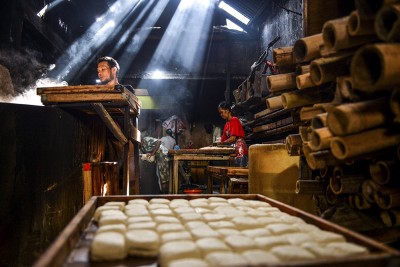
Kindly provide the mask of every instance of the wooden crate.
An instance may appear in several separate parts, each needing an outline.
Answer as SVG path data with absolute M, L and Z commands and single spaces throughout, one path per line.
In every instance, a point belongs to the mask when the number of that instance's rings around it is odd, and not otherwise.
M 97 228 L 96 224 L 91 221 L 96 208 L 110 201 L 123 201 L 127 202 L 132 199 L 141 198 L 150 200 L 152 198 L 161 198 L 174 199 L 181 198 L 188 199 L 203 198 L 219 196 L 225 198 L 240 198 L 244 199 L 264 201 L 286 213 L 301 218 L 306 222 L 314 225 L 322 229 L 338 233 L 343 235 L 347 241 L 361 245 L 369 249 L 370 254 L 348 258 L 312 261 L 312 262 L 291 263 L 290 266 L 308 266 L 312 267 L 319 266 L 334 266 L 357 267 L 361 266 L 365 267 L 370 266 L 397 266 L 400 256 L 400 252 L 366 237 L 337 225 L 303 211 L 264 196 L 256 194 L 230 194 L 220 195 L 203 194 L 199 195 L 158 195 L 114 196 L 92 197 L 86 205 L 82 208 L 54 242 L 35 263 L 34 267 L 77 266 L 157 266 L 157 258 L 139 258 L 129 257 L 125 260 L 116 262 L 109 262 L 91 263 L 89 259 L 89 252 L 91 241 Z

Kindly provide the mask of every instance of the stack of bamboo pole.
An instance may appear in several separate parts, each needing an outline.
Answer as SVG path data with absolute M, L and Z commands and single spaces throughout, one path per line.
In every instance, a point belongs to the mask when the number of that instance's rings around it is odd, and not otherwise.
M 400 0 L 373 1 L 355 0 L 357 8 L 346 17 L 330 20 L 325 23 L 321 33 L 299 39 L 293 44 L 292 56 L 296 71 L 280 77 L 271 77 L 267 83 L 274 97 L 280 95 L 283 107 L 299 114 L 299 132 L 286 137 L 286 145 L 289 155 L 301 155 L 312 173 L 311 177 L 300 175 L 296 185 L 296 193 L 313 195 L 324 207 L 321 212 L 332 206 L 345 202 L 359 212 L 373 214 L 382 220 L 380 225 L 374 227 L 391 227 L 400 226 L 400 69 Z M 290 81 L 282 85 L 283 77 Z

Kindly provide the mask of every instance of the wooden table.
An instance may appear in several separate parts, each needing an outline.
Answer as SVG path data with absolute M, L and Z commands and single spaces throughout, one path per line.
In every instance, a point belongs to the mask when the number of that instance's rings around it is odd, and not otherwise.
M 169 193 L 177 194 L 179 189 L 179 175 L 178 171 L 179 165 L 179 161 L 229 161 L 234 158 L 235 154 L 233 148 L 221 148 L 215 149 L 209 148 L 211 149 L 189 149 L 169 150 L 169 154 L 173 157 L 173 166 L 172 171 L 170 176 L 169 187 Z
M 227 193 L 227 185 L 229 178 L 233 177 L 238 178 L 247 178 L 248 176 L 248 168 L 243 167 L 223 166 L 208 166 L 207 168 L 208 180 L 208 191 L 211 195 L 213 192 L 213 183 L 214 179 L 216 179 L 220 180 L 220 193 L 223 194 L 223 193 Z
M 138 166 L 139 162 L 139 152 L 140 133 L 138 129 L 138 119 L 137 117 L 140 112 L 141 104 L 137 97 L 123 85 L 82 85 L 79 86 L 43 87 L 37 89 L 37 94 L 41 96 L 41 100 L 44 105 L 70 109 L 80 110 L 88 114 L 97 114 L 101 119 L 109 130 L 114 136 L 124 147 L 123 156 L 123 165 L 122 190 L 123 194 L 129 195 L 130 186 L 129 184 L 131 176 L 135 182 L 134 194 L 139 194 L 139 168 L 129 168 L 130 162 L 134 161 L 134 166 Z M 121 118 L 123 124 L 121 128 L 116 121 L 116 118 Z M 135 142 L 129 142 L 129 138 Z

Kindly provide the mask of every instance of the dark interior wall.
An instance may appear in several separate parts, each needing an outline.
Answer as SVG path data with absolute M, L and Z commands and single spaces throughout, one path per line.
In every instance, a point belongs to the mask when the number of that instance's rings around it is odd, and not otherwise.
M 274 14 L 271 16 L 266 16 L 264 24 L 262 28 L 261 43 L 263 49 L 265 49 L 270 42 L 276 37 L 279 36 L 282 38 L 277 42 L 274 47 L 279 47 L 292 46 L 299 38 L 303 37 L 303 17 L 302 10 L 304 0 L 298 0 L 294 1 L 279 1 L 280 5 L 278 5 L 276 1 L 270 1 L 270 14 Z M 270 54 L 269 60 L 272 60 L 272 54 Z
M 48 246 L 62 230 L 82 206 L 82 163 L 88 161 L 90 157 L 89 152 L 90 140 L 95 137 L 96 133 L 91 132 L 91 128 L 85 121 L 83 114 L 74 115 L 57 108 L 10 104 L 0 103 L 0 218 L 0 266 L 30 266 L 33 262 Z

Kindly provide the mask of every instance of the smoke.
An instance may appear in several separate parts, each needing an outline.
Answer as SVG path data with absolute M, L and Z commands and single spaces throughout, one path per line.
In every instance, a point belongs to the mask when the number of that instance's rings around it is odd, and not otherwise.
M 36 87 L 49 87 L 67 85 L 65 82 L 60 82 L 46 77 L 47 71 L 54 65 L 48 65 L 40 61 L 41 55 L 39 52 L 31 50 L 20 51 L 12 48 L 1 48 L 0 53 L 0 102 L 36 105 L 42 105 L 40 97 L 36 93 Z
M 47 65 L 39 61 L 41 57 L 40 53 L 36 51 L 30 50 L 19 51 L 11 48 L 4 48 L 0 50 L 0 64 L 7 68 L 10 74 L 14 90 L 13 94 L 11 95 L 16 96 L 22 94 L 27 90 L 29 90 L 36 82 L 40 78 L 44 76 L 48 68 Z M 5 92 L 0 92 L 0 95 L 5 95 Z

